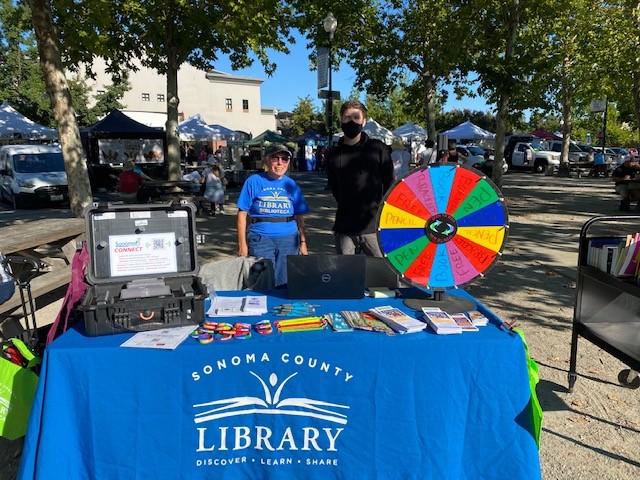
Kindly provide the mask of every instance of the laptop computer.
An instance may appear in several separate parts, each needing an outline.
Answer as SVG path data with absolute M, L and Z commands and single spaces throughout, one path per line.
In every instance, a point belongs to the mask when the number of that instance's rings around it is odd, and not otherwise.
M 365 255 L 317 254 L 319 255 L 291 255 L 287 257 L 288 294 L 290 299 L 350 299 L 363 298 L 365 285 Z

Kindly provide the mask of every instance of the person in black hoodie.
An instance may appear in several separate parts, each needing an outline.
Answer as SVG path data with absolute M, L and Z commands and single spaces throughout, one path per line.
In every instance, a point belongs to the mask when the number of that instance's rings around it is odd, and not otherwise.
M 377 210 L 384 195 L 393 182 L 393 166 L 387 146 L 379 140 L 370 138 L 362 129 L 366 122 L 366 110 L 363 104 L 356 100 L 347 100 L 340 109 L 341 123 L 344 134 L 336 146 L 331 147 L 326 154 L 327 173 L 329 185 L 338 205 L 333 229 L 337 253 L 342 254 L 354 254 L 361 251 L 370 256 L 383 257 L 376 238 L 376 224 Z

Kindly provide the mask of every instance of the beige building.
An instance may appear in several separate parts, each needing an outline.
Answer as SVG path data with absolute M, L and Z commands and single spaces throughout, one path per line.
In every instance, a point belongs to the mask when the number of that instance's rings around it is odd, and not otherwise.
M 260 87 L 263 79 L 233 75 L 214 70 L 206 72 L 184 63 L 178 73 L 179 109 L 180 121 L 188 119 L 191 115 L 200 114 L 208 124 L 217 124 L 256 136 L 268 129 L 275 130 L 277 109 L 262 107 Z M 130 73 L 129 81 L 131 88 L 120 101 L 125 107 L 122 111 L 132 118 L 149 126 L 164 127 L 166 120 L 166 75 L 161 75 L 149 68 L 139 67 L 138 71 Z M 92 95 L 97 94 L 111 83 L 110 75 L 105 72 L 105 63 L 101 58 L 94 61 L 95 80 L 87 79 L 87 83 L 92 89 Z

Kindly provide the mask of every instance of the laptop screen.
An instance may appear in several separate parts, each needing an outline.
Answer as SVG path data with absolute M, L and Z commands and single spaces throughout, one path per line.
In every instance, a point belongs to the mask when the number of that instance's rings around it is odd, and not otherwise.
M 320 255 L 293 255 L 287 257 L 288 295 L 293 299 L 343 299 L 360 298 L 364 297 L 365 279 L 365 263 L 366 259 L 364 255 L 350 255 L 322 254 Z

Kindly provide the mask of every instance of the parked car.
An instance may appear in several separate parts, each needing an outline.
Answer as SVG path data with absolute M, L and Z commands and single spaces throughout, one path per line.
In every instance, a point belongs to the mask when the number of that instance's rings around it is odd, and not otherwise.
M 480 164 L 484 161 L 484 156 L 485 152 L 482 148 L 472 145 L 458 145 L 456 149 L 458 153 L 467 157 L 467 165 L 474 167 Z
M 0 148 L 0 199 L 5 199 L 13 204 L 14 209 L 37 203 L 63 203 L 68 201 L 68 186 L 63 157 L 60 147 L 40 145 L 7 145 Z
M 492 154 L 488 159 L 484 160 L 482 164 L 476 167 L 480 170 L 487 176 L 491 178 L 493 172 L 494 160 L 495 160 Z M 503 175 L 507 173 L 509 166 L 503 158 L 503 166 L 502 171 Z
M 520 142 L 515 145 L 511 158 L 511 166 L 531 169 L 536 173 L 541 173 L 545 171 L 549 165 L 556 169 L 560 166 L 560 153 L 545 150 L 530 143 Z
M 616 153 L 616 162 L 618 165 L 629 159 L 633 156 L 628 150 L 622 147 L 610 147 L 610 149 Z
M 568 160 L 573 163 L 580 162 L 585 160 L 589 152 L 584 152 L 579 146 L 572 142 L 569 142 L 569 156 Z M 549 142 L 549 150 L 555 152 L 561 152 L 562 148 L 562 141 L 553 140 Z

